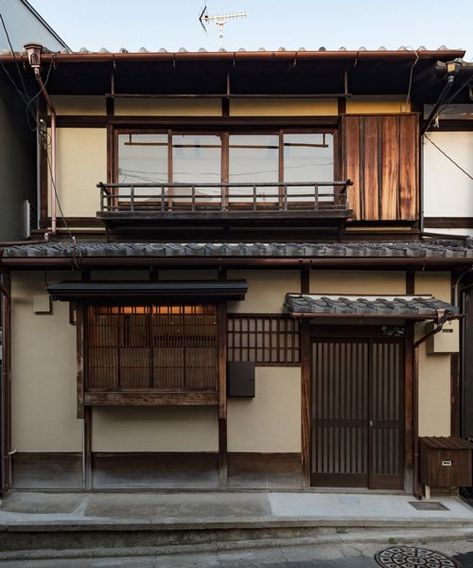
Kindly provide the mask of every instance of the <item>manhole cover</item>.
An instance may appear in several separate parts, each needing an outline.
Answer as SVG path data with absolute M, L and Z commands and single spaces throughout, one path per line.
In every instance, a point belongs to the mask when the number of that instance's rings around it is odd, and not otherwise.
M 374 556 L 376 561 L 382 568 L 416 568 L 420 567 L 431 568 L 460 568 L 460 565 L 454 560 L 441 553 L 427 549 L 405 546 L 399 546 L 397 547 L 391 547 L 381 551 Z

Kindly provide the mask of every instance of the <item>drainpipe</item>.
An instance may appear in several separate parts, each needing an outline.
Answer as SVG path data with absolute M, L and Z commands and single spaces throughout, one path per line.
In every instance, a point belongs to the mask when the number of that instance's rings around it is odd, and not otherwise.
M 34 72 L 35 78 L 45 99 L 51 115 L 51 187 L 50 191 L 51 213 L 51 235 L 56 236 L 57 221 L 56 202 L 56 165 L 57 149 L 56 138 L 57 134 L 56 129 L 56 111 L 47 92 L 46 87 L 40 75 L 42 45 L 31 43 L 24 46 L 27 53 L 28 61 Z

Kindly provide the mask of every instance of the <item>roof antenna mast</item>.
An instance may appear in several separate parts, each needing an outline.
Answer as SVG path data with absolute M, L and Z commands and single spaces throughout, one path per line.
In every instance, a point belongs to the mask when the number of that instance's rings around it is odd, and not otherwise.
M 205 6 L 201 13 L 199 17 L 199 21 L 206 32 L 207 32 L 206 24 L 210 22 L 214 22 L 218 28 L 219 46 L 220 49 L 223 49 L 224 41 L 224 27 L 227 22 L 234 19 L 246 18 L 246 12 L 238 12 L 226 14 L 218 15 L 209 15 L 207 11 L 207 6 Z

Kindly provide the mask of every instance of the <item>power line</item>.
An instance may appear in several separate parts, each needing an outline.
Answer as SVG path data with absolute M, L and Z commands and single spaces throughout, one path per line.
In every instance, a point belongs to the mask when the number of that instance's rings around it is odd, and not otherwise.
M 443 155 L 452 163 L 463 173 L 469 178 L 473 181 L 473 175 L 471 174 L 467 171 L 461 166 L 450 156 L 441 148 L 426 134 L 425 136 L 428 141 Z

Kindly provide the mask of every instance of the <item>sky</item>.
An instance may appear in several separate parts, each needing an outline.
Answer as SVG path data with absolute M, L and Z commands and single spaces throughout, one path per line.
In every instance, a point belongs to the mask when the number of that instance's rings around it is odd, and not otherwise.
M 230 51 L 242 47 L 250 51 L 262 47 L 276 51 L 280 46 L 290 50 L 301 48 L 316 49 L 322 46 L 328 49 L 337 49 L 342 46 L 355 50 L 362 46 L 373 49 L 383 46 L 389 49 L 396 49 L 400 46 L 417 49 L 421 45 L 433 50 L 442 45 L 468 50 L 465 59 L 473 61 L 473 0 L 399 0 L 395 2 L 378 0 L 207 0 L 208 15 L 246 11 L 247 18 L 230 21 L 225 27 L 224 48 Z M 104 47 L 113 52 L 123 47 L 133 52 L 143 46 L 152 52 L 162 47 L 174 52 L 183 47 L 190 51 L 203 47 L 209 51 L 220 48 L 215 24 L 209 24 L 207 35 L 197 20 L 205 4 L 204 0 L 28 0 L 31 4 L 74 51 L 84 47 L 94 52 Z

